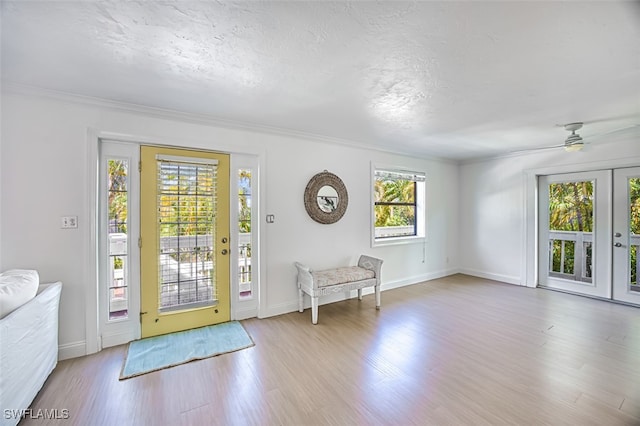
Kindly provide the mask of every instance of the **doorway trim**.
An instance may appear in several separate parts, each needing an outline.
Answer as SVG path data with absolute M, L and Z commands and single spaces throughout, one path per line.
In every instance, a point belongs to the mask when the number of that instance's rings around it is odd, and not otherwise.
M 640 166 L 640 156 L 593 162 L 577 163 L 529 169 L 524 170 L 523 175 L 524 212 L 523 219 L 523 257 L 521 272 L 523 279 L 523 285 L 533 288 L 537 287 L 538 279 L 538 254 L 539 250 L 538 243 L 538 223 L 539 219 L 538 210 L 538 178 L 542 175 L 547 175 L 595 171 L 599 170 Z
M 100 336 L 101 328 L 99 317 L 99 267 L 99 256 L 97 232 L 99 225 L 99 164 L 100 158 L 99 145 L 103 139 L 139 145 L 143 144 L 161 146 L 168 146 L 189 149 L 226 152 L 232 156 L 237 155 L 250 155 L 258 158 L 259 182 L 258 190 L 263 194 L 265 189 L 266 164 L 266 150 L 263 146 L 258 149 L 242 144 L 225 142 L 217 143 L 213 147 L 210 139 L 188 137 L 180 140 L 123 133 L 92 128 L 87 128 L 85 196 L 88 204 L 86 212 L 89 231 L 89 235 L 85 242 L 86 259 L 84 276 L 85 286 L 85 342 L 80 342 L 72 348 L 66 348 L 65 358 L 76 357 L 98 352 L 103 349 Z M 258 272 L 261 278 L 266 277 L 266 254 L 265 239 L 261 237 L 264 229 L 259 227 L 258 232 L 260 264 Z M 262 317 L 266 311 L 265 302 L 265 297 L 261 295 L 257 310 L 257 317 Z M 266 295 L 266 281 L 260 278 L 258 292 L 262 295 Z

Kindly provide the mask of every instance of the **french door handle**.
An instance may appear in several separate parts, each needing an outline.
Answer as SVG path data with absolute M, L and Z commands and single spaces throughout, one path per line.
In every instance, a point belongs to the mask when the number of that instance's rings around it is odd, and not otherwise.
M 622 247 L 622 244 L 619 242 L 618 242 L 613 245 L 616 247 Z

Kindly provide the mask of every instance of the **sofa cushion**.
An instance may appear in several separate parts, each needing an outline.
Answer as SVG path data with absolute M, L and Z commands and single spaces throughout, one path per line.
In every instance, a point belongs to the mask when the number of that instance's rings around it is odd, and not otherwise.
M 0 318 L 2 318 L 29 301 L 34 298 L 37 292 L 39 283 L 39 276 L 36 270 L 29 270 L 15 269 L 0 273 Z
M 375 278 L 375 273 L 370 270 L 355 266 L 350 267 L 343 267 L 327 270 L 312 272 L 313 278 L 318 287 L 323 287 L 336 284 L 347 283 Z

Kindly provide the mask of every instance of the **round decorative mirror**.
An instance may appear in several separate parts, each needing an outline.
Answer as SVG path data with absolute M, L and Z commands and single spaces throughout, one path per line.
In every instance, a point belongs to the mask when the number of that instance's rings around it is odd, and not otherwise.
M 324 172 L 319 173 L 312 177 L 306 187 L 304 195 L 304 202 L 306 210 L 310 217 L 317 222 L 324 224 L 329 224 L 337 222 L 345 213 L 348 205 L 348 195 L 345 185 L 339 177 L 325 170 Z

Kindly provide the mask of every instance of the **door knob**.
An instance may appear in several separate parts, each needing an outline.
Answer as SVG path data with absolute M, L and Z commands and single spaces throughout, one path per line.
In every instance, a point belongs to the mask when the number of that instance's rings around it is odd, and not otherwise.
M 228 254 L 228 250 L 227 249 L 223 249 L 221 252 L 222 255 L 224 255 Z
M 622 247 L 622 244 L 619 242 L 618 242 L 613 245 L 616 247 Z
M 621 233 L 617 232 L 614 234 L 614 237 L 621 237 L 622 235 Z
M 223 242 L 221 243 L 227 243 L 228 239 L 225 237 L 223 237 L 221 241 Z

